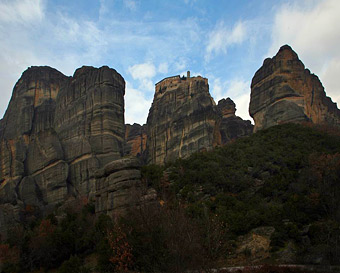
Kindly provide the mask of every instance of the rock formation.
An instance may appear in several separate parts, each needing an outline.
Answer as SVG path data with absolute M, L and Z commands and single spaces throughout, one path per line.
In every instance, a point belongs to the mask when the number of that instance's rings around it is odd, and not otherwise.
M 104 168 L 98 170 L 95 175 L 96 179 L 95 185 L 96 187 L 96 212 L 100 213 L 102 212 L 117 215 L 124 214 L 128 208 L 138 205 L 141 199 L 140 192 L 141 183 L 140 162 L 136 157 L 129 157 L 123 159 L 117 160 L 107 164 Z
M 213 100 L 209 93 L 208 79 L 199 77 L 190 77 L 189 72 L 187 77 L 174 76 L 164 79 L 156 84 L 154 98 L 147 120 L 147 154 L 149 163 L 160 164 L 182 157 L 186 157 L 194 152 L 212 148 L 216 141 L 218 113 Z
M 123 154 L 125 130 L 124 117 L 124 105 L 125 83 L 124 79 L 115 70 L 105 67 L 98 69 L 91 67 L 83 67 L 75 71 L 74 75 L 61 89 L 56 102 L 56 107 L 55 128 L 64 151 L 64 159 L 68 164 L 70 169 L 68 178 L 72 185 L 76 194 L 82 194 L 86 195 L 94 190 L 94 183 L 93 174 L 95 170 L 102 167 L 112 161 L 121 158 Z
M 324 123 L 337 126 L 340 126 L 340 112 L 335 103 L 332 102 L 330 98 L 326 96 L 324 89 L 318 77 L 310 72 L 299 59 L 297 54 L 287 45 L 281 47 L 277 55 L 271 59 L 269 58 L 265 60 L 261 68 L 256 72 L 251 84 L 251 97 L 249 111 L 255 122 L 254 131 L 282 123 L 293 122 L 310 121 L 317 124 Z
M 162 164 L 180 157 L 184 158 L 195 152 L 203 150 L 208 150 L 218 145 L 223 145 L 235 138 L 245 136 L 251 134 L 253 127 L 249 121 L 245 121 L 235 115 L 236 108 L 234 103 L 230 98 L 221 100 L 217 106 L 210 95 L 209 90 L 208 80 L 199 76 L 197 77 L 190 77 L 190 71 L 186 77 L 177 76 L 166 78 L 156 84 L 154 99 L 148 115 L 147 124 L 147 159 L 149 163 Z
M 130 155 L 135 156 L 139 158 L 144 158 L 145 153 L 146 149 L 147 133 L 147 128 L 146 123 L 142 126 L 136 123 L 132 124 L 134 125 L 126 124 L 125 131 L 125 143 L 124 154 L 126 155 Z
M 235 115 L 236 109 L 235 103 L 229 98 L 225 99 L 219 100 L 217 107 L 220 112 L 222 116 L 221 122 L 220 122 L 219 126 L 221 138 L 221 144 L 225 144 L 234 139 L 241 137 L 250 135 L 253 131 L 253 126 L 249 120 L 246 121 L 239 117 Z
M 32 206 L 46 212 L 57 204 L 64 201 L 71 196 L 81 196 L 94 197 L 95 189 L 95 181 L 94 172 L 98 169 L 123 156 L 125 131 L 124 116 L 124 103 L 125 81 L 115 70 L 105 67 L 97 69 L 92 67 L 83 67 L 77 70 L 73 77 L 67 77 L 56 70 L 49 67 L 32 67 L 25 71 L 15 86 L 12 97 L 5 115 L 0 125 L 0 231 L 5 232 L 8 227 L 21 220 L 23 210 L 28 206 Z
M 14 87 L 13 95 L 6 113 L 0 124 L 0 233 L 6 232 L 10 226 L 21 221 L 26 208 L 33 208 L 40 213 L 45 214 L 52 210 L 57 204 L 76 198 L 85 197 L 95 201 L 97 213 L 103 212 L 113 215 L 118 214 L 144 200 L 152 200 L 156 197 L 154 192 L 141 193 L 140 161 L 162 164 L 170 160 L 188 156 L 194 152 L 209 149 L 216 145 L 221 145 L 237 137 L 251 134 L 252 125 L 235 116 L 235 104 L 229 99 L 220 101 L 217 107 L 210 94 L 207 79 L 200 77 L 173 77 L 167 78 L 157 84 L 154 100 L 149 113 L 147 125 L 124 125 L 124 104 L 125 82 L 121 75 L 114 70 L 107 67 L 95 68 L 85 66 L 76 70 L 72 77 L 68 77 L 50 67 L 32 67 L 25 71 Z M 123 156 L 135 156 L 133 160 Z

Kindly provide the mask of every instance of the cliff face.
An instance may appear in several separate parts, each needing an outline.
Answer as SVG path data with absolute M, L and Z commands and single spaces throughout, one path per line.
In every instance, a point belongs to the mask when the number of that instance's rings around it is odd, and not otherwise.
M 146 148 L 147 134 L 147 128 L 146 124 L 142 125 L 142 126 L 136 123 L 132 124 L 134 125 L 126 124 L 125 129 L 125 144 L 124 153 L 125 155 L 136 156 L 136 157 L 144 159 L 145 155 Z
M 76 71 L 72 77 L 67 77 L 51 67 L 32 67 L 25 71 L 15 86 L 8 109 L 0 124 L 0 232 L 5 232 L 11 226 L 22 221 L 26 208 L 33 208 L 40 213 L 48 213 L 58 204 L 74 198 L 85 197 L 96 201 L 96 212 L 105 212 L 109 214 L 119 214 L 144 200 L 153 200 L 156 194 L 152 191 L 141 194 L 140 161 L 160 164 L 226 143 L 235 138 L 252 133 L 251 123 L 235 116 L 235 104 L 229 99 L 220 101 L 217 107 L 210 94 L 207 79 L 200 77 L 187 78 L 173 77 L 165 79 L 157 84 L 153 103 L 149 113 L 147 125 L 124 125 L 124 103 L 125 81 L 116 71 L 105 66 L 98 69 L 84 66 Z
M 6 231 L 8 227 L 19 221 L 26 206 L 32 206 L 44 212 L 70 197 L 85 196 L 91 198 L 95 192 L 95 181 L 94 172 L 98 169 L 115 160 L 120 159 L 123 154 L 125 129 L 124 118 L 124 100 L 125 84 L 124 80 L 115 70 L 104 67 L 98 69 L 91 67 L 83 67 L 77 70 L 73 77 L 67 77 L 56 70 L 48 67 L 31 67 L 24 73 L 15 86 L 8 109 L 3 119 L 0 123 L 0 212 L 0 231 Z
M 272 59 L 269 58 L 264 61 L 263 65 L 255 74 L 252 80 L 251 89 L 251 97 L 249 111 L 255 122 L 255 131 L 261 129 L 282 123 L 293 122 L 310 121 L 314 123 L 325 123 L 337 126 L 340 126 L 340 112 L 335 103 L 332 102 L 330 98 L 326 96 L 324 89 L 319 79 L 307 69 L 305 69 L 304 65 L 299 59 L 297 55 L 289 46 L 285 45 L 279 51 Z
M 125 128 L 124 119 L 124 105 L 125 83 L 124 79 L 114 70 L 107 67 L 97 69 L 90 67 L 82 67 L 76 71 L 72 79 L 66 83 L 60 91 L 57 101 L 55 124 L 55 129 L 58 135 L 64 151 L 64 157 L 69 166 L 69 179 L 75 192 L 84 195 L 94 191 L 94 183 L 93 174 L 95 170 L 102 167 L 113 160 L 120 158 L 123 154 Z
M 147 121 L 147 158 L 149 163 L 160 164 L 179 158 L 184 158 L 195 152 L 208 149 L 208 150 L 215 146 L 225 144 L 233 139 L 251 134 L 253 127 L 249 121 L 245 121 L 235 115 L 236 108 L 234 103 L 230 98 L 221 100 L 217 106 L 210 95 L 209 90 L 208 80 L 199 76 L 197 77 L 190 77 L 188 72 L 188 77 L 184 78 L 178 76 L 167 78 L 156 84 L 154 98 Z
M 222 116 L 219 126 L 220 133 L 221 137 L 221 144 L 225 144 L 237 138 L 250 135 L 253 131 L 253 126 L 249 120 L 245 120 L 235 115 L 236 110 L 236 106 L 234 102 L 229 98 L 225 99 L 219 100 L 217 107 Z
M 22 209 L 26 204 L 42 207 L 48 204 L 55 204 L 61 201 L 67 193 L 67 177 L 68 167 L 63 158 L 64 153 L 57 135 L 54 129 L 54 123 L 56 103 L 56 99 L 61 87 L 68 78 L 56 70 L 48 67 L 33 67 L 25 71 L 15 86 L 12 97 L 5 115 L 0 126 L 0 208 L 0 231 L 6 231 L 7 227 L 20 220 Z
M 186 157 L 194 152 L 212 148 L 215 142 L 216 121 L 218 120 L 218 112 L 216 111 L 215 104 L 209 93 L 209 88 L 207 79 L 202 77 L 182 78 L 176 76 L 167 78 L 156 84 L 154 99 L 148 115 L 147 124 L 147 154 L 149 163 L 158 164 L 162 164 L 168 161 L 174 160 L 180 157 Z

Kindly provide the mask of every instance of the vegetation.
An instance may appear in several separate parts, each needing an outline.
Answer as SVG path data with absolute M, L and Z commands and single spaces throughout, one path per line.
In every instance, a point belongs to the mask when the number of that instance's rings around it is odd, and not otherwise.
M 186 159 L 179 159 L 164 166 L 149 165 L 142 168 L 143 180 L 146 186 L 157 190 L 159 199 L 157 204 L 141 206 L 116 221 L 105 215 L 95 215 L 93 204 L 85 199 L 79 200 L 69 206 L 64 205 L 43 219 L 39 219 L 34 207 L 27 207 L 24 226 L 13 229 L 8 240 L 0 243 L 0 262 L 3 272 L 19 272 L 46 271 L 57 268 L 58 272 L 182 272 L 189 270 L 221 267 L 232 253 L 238 236 L 247 234 L 254 228 L 268 226 L 276 228 L 271 237 L 271 248 L 273 260 L 289 243 L 295 246 L 297 261 L 303 263 L 313 263 L 319 259 L 324 264 L 339 264 L 340 257 L 340 133 L 333 131 L 292 124 L 272 127 L 209 152 L 197 153 Z M 268 266 L 255 269 L 246 268 L 243 272 L 301 272 L 296 269 L 280 269 Z M 84 261 L 92 254 L 96 261 L 93 265 Z M 244 253 L 251 257 L 251 250 L 245 249 Z
M 277 252 L 286 246 L 288 242 L 293 242 L 297 248 L 299 260 L 303 263 L 314 263 L 317 256 L 324 263 L 339 263 L 340 257 L 340 138 L 339 131 L 331 128 L 305 126 L 294 124 L 286 124 L 260 131 L 250 137 L 240 139 L 226 146 L 217 148 L 211 152 L 197 153 L 186 159 L 180 159 L 162 168 L 166 175 L 156 176 L 162 172 L 158 166 L 147 166 L 143 173 L 152 185 L 162 185 L 175 195 L 178 200 L 185 204 L 187 213 L 192 217 L 198 219 L 202 218 L 207 211 L 217 217 L 219 221 L 228 224 L 228 240 L 234 240 L 240 235 L 244 235 L 254 228 L 262 226 L 271 226 L 276 229 L 271 238 L 272 251 Z

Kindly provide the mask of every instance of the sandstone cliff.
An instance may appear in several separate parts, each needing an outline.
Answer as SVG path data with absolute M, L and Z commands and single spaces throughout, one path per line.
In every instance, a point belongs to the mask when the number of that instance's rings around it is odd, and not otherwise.
M 107 67 L 96 68 L 90 67 L 83 67 L 77 70 L 72 77 L 67 77 L 56 70 L 49 67 L 32 67 L 25 71 L 15 86 L 12 97 L 5 115 L 0 125 L 0 231 L 4 232 L 12 225 L 21 220 L 23 212 L 27 206 L 33 207 L 44 213 L 69 197 L 75 197 L 84 196 L 90 198 L 95 197 L 96 181 L 94 172 L 110 163 L 115 165 L 114 160 L 120 159 L 123 155 L 125 142 L 124 103 L 125 81 L 116 71 Z
M 136 123 L 132 124 L 134 125 L 126 124 L 125 131 L 125 144 L 124 153 L 125 155 L 129 155 L 136 156 L 136 157 L 144 159 L 145 155 L 146 148 L 147 134 L 147 128 L 146 123 L 142 126 Z
M 0 126 L 0 199 L 0 231 L 6 231 L 8 226 L 20 221 L 22 211 L 26 204 L 41 207 L 62 201 L 67 193 L 67 180 L 68 166 L 63 159 L 64 153 L 57 135 L 54 129 L 54 123 L 56 103 L 56 99 L 61 87 L 68 78 L 56 70 L 48 67 L 31 67 L 25 72 L 15 85 L 10 103 Z
M 102 167 L 113 160 L 121 158 L 123 153 L 125 129 L 124 118 L 124 105 L 125 83 L 124 79 L 115 70 L 105 67 L 98 69 L 91 67 L 83 67 L 75 71 L 74 75 L 61 89 L 57 99 L 55 123 L 55 129 L 58 135 L 64 151 L 64 157 L 70 168 L 68 178 L 76 194 L 81 194 L 86 195 L 91 192 L 94 193 L 94 183 L 93 174 L 95 170 Z
M 195 152 L 212 149 L 214 146 L 226 144 L 233 139 L 251 134 L 254 126 L 249 121 L 245 121 L 235 115 L 236 108 L 234 103 L 230 98 L 221 100 L 217 106 L 210 95 L 209 90 L 208 80 L 199 76 L 197 77 L 191 77 L 188 71 L 188 77 L 183 77 L 177 76 L 166 78 L 156 84 L 154 99 L 148 115 L 147 124 L 147 159 L 149 163 L 160 164 L 179 158 L 184 158 Z
M 186 77 L 175 76 L 167 78 L 156 84 L 154 98 L 147 120 L 147 154 L 149 163 L 160 164 L 182 157 L 186 157 L 194 152 L 212 148 L 215 142 L 216 121 L 218 120 L 218 113 L 215 107 L 215 103 L 209 93 L 208 79 L 199 77 L 191 77 Z
M 236 110 L 236 106 L 234 102 L 229 98 L 225 99 L 219 100 L 217 107 L 220 112 L 222 116 L 219 126 L 220 133 L 221 137 L 220 141 L 222 145 L 227 143 L 234 139 L 252 134 L 253 130 L 253 126 L 249 120 L 245 120 L 235 115 Z
M 124 104 L 125 82 L 121 75 L 114 70 L 107 67 L 95 68 L 85 66 L 76 70 L 72 77 L 68 77 L 50 67 L 32 67 L 25 71 L 14 87 L 13 95 L 6 113 L 0 124 L 0 232 L 4 232 L 11 226 L 21 221 L 26 208 L 33 208 L 40 213 L 48 213 L 58 204 L 70 199 L 85 197 L 96 201 L 96 211 L 111 214 L 123 213 L 128 208 L 138 204 L 143 200 L 154 200 L 155 192 L 142 192 L 140 177 L 140 162 L 148 162 L 160 164 L 226 143 L 237 137 L 248 135 L 252 132 L 252 124 L 235 116 L 235 104 L 229 99 L 220 101 L 217 107 L 209 92 L 208 80 L 201 77 L 173 77 L 167 78 L 157 84 L 153 103 L 149 113 L 147 125 L 124 125 Z M 140 159 L 123 158 L 123 156 L 134 156 Z
M 156 192 L 152 189 L 147 190 L 142 187 L 140 169 L 141 165 L 140 160 L 135 157 L 128 157 L 108 163 L 104 168 L 100 169 L 95 173 L 96 179 L 96 213 L 106 213 L 115 217 L 117 216 L 126 214 L 129 210 L 134 208 L 144 202 L 151 202 L 156 200 Z
M 335 103 L 332 102 L 330 98 L 326 96 L 324 89 L 318 77 L 310 72 L 299 59 L 297 54 L 287 45 L 281 47 L 277 55 L 271 59 L 269 58 L 265 60 L 262 67 L 256 72 L 251 84 L 251 97 L 249 111 L 255 122 L 255 131 L 261 129 L 282 123 L 293 122 L 310 121 L 317 124 L 324 123 L 337 126 L 340 126 L 340 112 Z

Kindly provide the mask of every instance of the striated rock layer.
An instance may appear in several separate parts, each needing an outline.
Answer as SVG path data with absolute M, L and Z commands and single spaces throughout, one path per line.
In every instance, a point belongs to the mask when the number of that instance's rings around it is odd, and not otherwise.
M 234 102 L 229 98 L 225 99 L 219 100 L 217 107 L 220 112 L 222 116 L 221 120 L 219 124 L 219 129 L 221 137 L 220 144 L 225 144 L 237 138 L 250 135 L 253 131 L 253 126 L 249 120 L 245 120 L 235 115 L 236 110 L 236 106 Z
M 161 164 L 181 157 L 185 157 L 195 152 L 213 147 L 216 141 L 215 133 L 218 114 L 213 100 L 209 93 L 208 80 L 199 76 L 190 78 L 189 74 L 187 78 L 178 76 L 167 78 L 156 84 L 154 99 L 148 115 L 147 123 L 148 127 L 147 132 L 147 154 L 149 163 L 157 164 Z
M 198 151 L 210 149 L 217 145 L 223 145 L 235 138 L 248 135 L 252 133 L 252 126 L 250 121 L 244 121 L 240 118 L 235 116 L 236 109 L 234 102 L 230 99 L 220 101 L 217 107 L 209 92 L 208 80 L 199 76 L 197 77 L 190 77 L 190 71 L 186 77 L 177 76 L 166 78 L 156 84 L 154 99 L 148 115 L 147 124 L 147 159 L 149 163 L 158 164 L 162 164 L 180 158 L 184 158 Z
M 340 112 L 336 105 L 330 98 L 326 96 L 324 89 L 318 77 L 310 72 L 299 59 L 297 54 L 287 45 L 281 47 L 277 55 L 271 59 L 269 58 L 265 60 L 262 67 L 256 72 L 251 84 L 251 97 L 249 111 L 255 122 L 254 131 L 282 123 L 293 122 L 310 121 L 317 124 L 324 123 L 336 126 L 340 126 Z
M 58 135 L 64 151 L 64 157 L 69 166 L 69 179 L 76 194 L 82 194 L 86 195 L 94 190 L 94 183 L 93 174 L 95 170 L 114 160 L 121 158 L 123 154 L 125 130 L 124 117 L 124 105 L 125 83 L 124 79 L 114 70 L 107 67 L 103 67 L 99 69 L 95 69 L 91 67 L 82 67 L 76 71 L 72 79 L 65 84 L 61 89 L 57 99 L 55 123 L 55 129 Z
M 76 70 L 72 77 L 68 77 L 50 67 L 32 67 L 24 72 L 14 88 L 13 95 L 4 118 L 0 122 L 0 233 L 5 233 L 11 225 L 21 222 L 27 211 L 45 214 L 49 212 L 58 204 L 74 198 L 85 197 L 96 201 L 96 211 L 114 215 L 136 205 L 141 201 L 154 199 L 154 193 L 141 193 L 140 161 L 160 164 L 226 143 L 234 138 L 250 134 L 252 130 L 252 125 L 235 116 L 235 104 L 229 99 L 220 101 L 217 107 L 210 94 L 207 79 L 200 77 L 171 77 L 157 83 L 154 101 L 150 110 L 147 125 L 124 125 L 124 105 L 125 81 L 115 70 L 107 67 L 95 68 L 85 66 Z M 134 156 L 140 159 L 122 158 L 125 156 Z
M 132 124 L 134 125 L 126 124 L 125 131 L 125 143 L 124 154 L 130 156 L 135 156 L 144 160 L 146 150 L 147 132 L 147 128 L 146 124 L 142 125 L 140 125 L 136 123 Z
M 156 193 L 152 188 L 145 192 L 142 190 L 141 175 L 140 169 L 141 165 L 140 160 L 135 157 L 127 157 L 107 164 L 104 168 L 100 169 L 96 172 L 96 204 L 95 202 L 96 212 L 109 214 L 114 217 L 116 216 L 123 215 L 143 202 L 151 202 L 156 200 Z
M 125 81 L 116 71 L 107 67 L 96 68 L 90 67 L 83 67 L 77 70 L 72 77 L 67 77 L 56 70 L 49 67 L 31 67 L 23 73 L 14 88 L 13 94 L 4 118 L 0 122 L 0 232 L 8 231 L 8 227 L 20 221 L 26 207 L 33 207 L 43 212 L 47 212 L 57 204 L 64 201 L 70 196 L 77 197 L 81 196 L 92 197 L 95 192 L 95 182 L 94 171 L 123 156 L 125 131 L 124 116 L 124 103 Z

